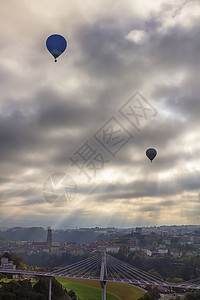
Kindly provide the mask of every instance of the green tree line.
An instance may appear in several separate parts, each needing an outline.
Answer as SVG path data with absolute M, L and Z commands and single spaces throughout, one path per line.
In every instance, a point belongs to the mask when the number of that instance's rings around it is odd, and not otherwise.
M 1 282 L 0 291 L 0 300 L 35 300 L 48 300 L 49 290 L 49 279 L 47 278 L 40 278 L 38 282 L 34 285 L 32 285 L 30 280 L 13 280 L 8 283 Z M 76 295 L 72 292 L 74 291 L 67 292 L 66 289 L 63 289 L 61 284 L 54 278 L 52 278 L 52 300 L 76 300 Z

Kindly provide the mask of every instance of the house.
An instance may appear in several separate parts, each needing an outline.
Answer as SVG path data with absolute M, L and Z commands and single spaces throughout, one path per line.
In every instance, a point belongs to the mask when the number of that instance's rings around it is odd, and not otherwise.
M 147 248 L 143 248 L 140 250 L 146 254 L 146 255 L 151 256 L 152 256 L 153 251 Z
M 182 256 L 182 252 L 176 249 L 170 249 L 170 255 L 174 257 L 172 258 L 178 258 Z
M 14 269 L 12 270 L 16 269 L 16 265 L 14 265 L 13 261 L 9 261 L 8 258 L 4 257 L 1 258 L 1 263 L 0 268 L 5 269 Z
M 168 254 L 168 249 L 164 248 L 158 248 L 157 253 L 160 255 L 164 255 Z
M 116 246 L 106 246 L 106 252 L 109 253 L 114 253 L 115 254 L 119 252 L 120 247 Z

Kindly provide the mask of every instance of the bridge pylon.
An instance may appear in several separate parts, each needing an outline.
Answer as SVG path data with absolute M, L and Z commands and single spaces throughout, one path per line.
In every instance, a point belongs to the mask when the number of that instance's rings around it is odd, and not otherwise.
M 107 280 L 106 282 L 107 277 L 107 273 L 106 258 L 106 252 L 103 252 L 102 257 L 101 267 L 100 276 L 100 281 L 102 292 L 102 300 L 106 300 L 106 286 Z
M 52 288 L 52 278 L 50 275 L 49 280 L 49 300 L 53 299 L 51 298 Z

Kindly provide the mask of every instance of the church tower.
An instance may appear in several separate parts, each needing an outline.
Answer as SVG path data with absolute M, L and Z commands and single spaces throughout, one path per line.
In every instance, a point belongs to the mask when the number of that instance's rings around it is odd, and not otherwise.
M 52 231 L 51 227 L 46 228 L 48 229 L 47 236 L 47 244 L 50 248 L 52 245 Z

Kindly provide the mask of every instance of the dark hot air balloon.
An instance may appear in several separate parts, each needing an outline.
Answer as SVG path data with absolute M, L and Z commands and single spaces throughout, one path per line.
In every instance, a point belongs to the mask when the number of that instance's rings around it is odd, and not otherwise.
M 67 42 L 65 38 L 62 36 L 58 34 L 54 34 L 50 36 L 49 36 L 46 41 L 46 46 L 48 50 L 54 57 L 56 62 L 58 57 L 64 52 L 67 46 Z
M 151 161 L 152 163 L 152 161 L 156 156 L 157 155 L 157 151 L 153 148 L 150 148 L 146 150 L 146 155 Z

